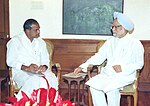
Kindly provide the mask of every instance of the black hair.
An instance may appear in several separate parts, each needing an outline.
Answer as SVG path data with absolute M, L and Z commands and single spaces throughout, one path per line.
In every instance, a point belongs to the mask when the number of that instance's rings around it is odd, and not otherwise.
M 31 29 L 31 26 L 34 24 L 40 24 L 34 19 L 27 19 L 24 24 L 23 27 L 24 31 L 27 29 Z

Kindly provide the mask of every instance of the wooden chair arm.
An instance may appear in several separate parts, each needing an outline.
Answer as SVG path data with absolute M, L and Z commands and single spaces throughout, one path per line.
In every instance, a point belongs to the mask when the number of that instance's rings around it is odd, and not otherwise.
M 101 65 L 97 65 L 89 64 L 87 68 L 88 79 L 91 79 L 89 78 L 93 77 L 93 73 L 94 75 L 97 74 L 98 74 L 99 70 L 99 66 Z M 94 74 L 94 73 L 95 73 L 96 74 Z
M 56 63 L 52 64 L 52 69 L 51 69 L 54 74 L 55 72 L 56 77 L 57 75 L 57 74 L 61 69 L 61 67 L 59 63 Z
M 91 77 L 91 70 L 93 66 L 93 64 L 89 64 L 87 68 L 88 79 L 92 78 Z
M 91 75 L 95 72 L 94 76 L 96 74 L 102 73 L 101 72 L 102 67 L 105 67 L 107 63 L 107 58 L 102 64 L 98 65 L 89 64 L 87 68 L 88 79 L 89 79 L 94 75 Z
M 60 85 L 61 75 L 61 65 L 59 63 L 56 63 L 52 64 L 52 71 L 56 76 L 58 78 L 58 82 Z
M 137 70 L 136 75 L 136 79 L 134 85 L 135 90 L 138 86 L 138 80 L 140 75 L 140 71 L 142 70 L 138 69 Z
M 58 70 L 61 70 L 61 65 L 58 63 L 53 64 L 56 66 Z

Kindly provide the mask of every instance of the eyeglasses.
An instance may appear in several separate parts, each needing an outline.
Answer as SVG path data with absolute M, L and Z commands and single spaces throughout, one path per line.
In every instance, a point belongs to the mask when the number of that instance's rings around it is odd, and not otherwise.
M 123 25 L 118 25 L 116 26 L 111 26 L 111 29 L 115 28 L 116 29 L 122 26 Z

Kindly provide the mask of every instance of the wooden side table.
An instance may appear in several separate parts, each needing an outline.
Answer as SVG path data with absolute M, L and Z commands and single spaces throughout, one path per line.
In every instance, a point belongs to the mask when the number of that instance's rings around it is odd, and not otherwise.
M 74 102 L 77 104 L 75 105 L 81 106 L 79 105 L 84 105 L 85 106 L 84 102 L 83 98 L 84 100 L 83 95 L 84 97 L 83 93 L 81 96 L 80 94 L 80 89 L 81 91 L 80 86 L 82 83 L 82 90 L 84 90 L 84 88 L 85 84 L 84 86 L 85 82 L 84 80 L 85 74 L 84 76 L 77 77 L 65 76 L 61 77 L 68 82 L 68 86 L 69 100 L 71 99 L 71 85 L 73 84 L 74 85 L 74 89 L 77 90 L 77 102 L 76 99 L 76 92 L 74 92 Z M 80 96 L 82 98 L 82 102 L 80 102 Z

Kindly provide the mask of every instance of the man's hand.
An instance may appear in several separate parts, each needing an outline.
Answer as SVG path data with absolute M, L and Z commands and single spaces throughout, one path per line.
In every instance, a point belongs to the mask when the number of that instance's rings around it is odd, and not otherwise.
M 39 66 L 35 64 L 31 64 L 28 66 L 22 65 L 21 70 L 23 70 L 34 73 L 43 72 L 45 72 L 46 71 L 48 67 L 45 65 L 41 65 L 38 67 Z
M 83 70 L 81 69 L 83 68 L 79 67 L 75 69 L 74 72 L 76 74 L 77 74 Z
M 34 72 L 38 71 L 38 66 L 35 64 L 31 64 L 28 66 L 23 65 L 21 66 L 21 70 L 23 70 L 29 72 L 36 73 Z
M 26 70 L 30 72 L 34 72 L 33 73 L 37 71 L 38 71 L 38 66 L 35 64 L 30 64 Z
M 112 66 L 113 68 L 117 73 L 122 72 L 121 65 L 116 65 Z
M 40 65 L 38 69 L 38 71 L 43 72 L 45 72 L 46 71 L 48 67 L 45 65 Z

